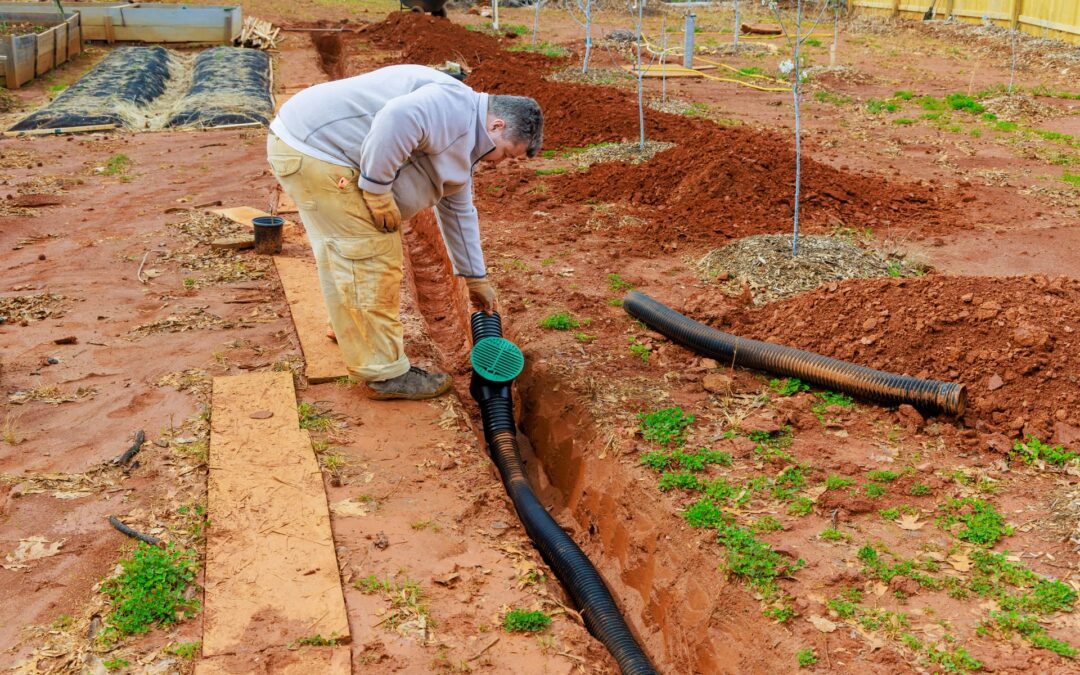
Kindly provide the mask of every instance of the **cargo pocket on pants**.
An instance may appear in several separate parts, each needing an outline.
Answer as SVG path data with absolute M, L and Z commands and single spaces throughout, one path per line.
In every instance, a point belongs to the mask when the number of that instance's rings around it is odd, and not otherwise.
M 397 257 L 393 255 L 394 245 L 400 245 L 400 239 L 392 234 L 350 238 L 327 238 L 326 243 L 335 283 L 345 305 L 357 309 L 376 307 L 389 308 L 397 306 L 400 292 L 400 269 L 396 263 Z
M 299 171 L 301 166 L 302 158 L 290 156 L 269 156 L 268 161 L 275 176 L 279 179 L 292 175 Z

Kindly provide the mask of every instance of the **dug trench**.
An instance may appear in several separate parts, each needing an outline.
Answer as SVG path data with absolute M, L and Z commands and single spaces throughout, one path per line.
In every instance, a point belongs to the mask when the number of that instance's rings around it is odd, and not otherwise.
M 756 638 L 767 625 L 757 602 L 734 582 L 729 583 L 717 572 L 716 557 L 696 534 L 686 536 L 680 519 L 650 485 L 642 484 L 640 468 L 610 452 L 611 441 L 584 401 L 561 377 L 526 348 L 526 367 L 516 381 L 515 403 L 520 443 L 533 489 L 555 519 L 582 548 L 604 578 L 640 643 L 662 672 L 764 672 L 771 664 L 790 663 L 798 649 L 793 636 L 777 637 L 769 652 L 763 652 Z M 455 374 L 455 390 L 472 414 L 474 428 L 481 437 L 478 410 L 468 394 L 468 298 L 461 281 L 450 274 L 450 263 L 431 211 L 415 216 L 405 228 L 407 281 L 411 286 L 443 367 Z M 516 333 L 512 317 L 504 317 L 504 334 L 513 341 Z

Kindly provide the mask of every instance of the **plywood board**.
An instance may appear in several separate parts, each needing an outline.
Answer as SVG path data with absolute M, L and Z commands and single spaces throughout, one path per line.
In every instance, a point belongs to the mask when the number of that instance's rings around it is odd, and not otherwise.
M 330 381 L 349 374 L 337 344 L 326 336 L 328 316 L 322 295 L 314 260 L 275 256 L 274 261 L 282 284 L 305 359 L 305 375 L 309 381 L 314 383 Z
M 208 488 L 208 515 L 203 656 L 247 653 L 285 646 L 302 638 L 318 635 L 348 642 L 349 631 L 322 477 L 306 431 L 299 429 L 292 375 L 288 371 L 213 378 L 213 389 Z
M 252 222 L 255 217 L 267 217 L 272 215 L 264 211 L 248 206 L 240 206 L 227 208 L 210 210 L 211 212 L 225 217 L 239 224 L 244 225 L 252 226 Z
M 338 646 L 329 648 L 321 647 L 306 648 L 297 650 L 279 649 L 256 654 L 219 656 L 201 660 L 195 663 L 195 675 L 246 675 L 252 673 L 272 673 L 276 675 L 310 675 L 314 673 L 321 675 L 349 675 L 351 671 L 349 646 Z

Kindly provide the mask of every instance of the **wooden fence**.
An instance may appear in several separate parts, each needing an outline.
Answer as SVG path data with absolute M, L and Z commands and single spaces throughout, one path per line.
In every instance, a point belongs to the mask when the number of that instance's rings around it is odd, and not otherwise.
M 981 23 L 985 20 L 1002 27 L 1015 28 L 1035 36 L 1080 44 L 1080 3 L 1076 0 L 935 0 L 848 0 L 848 8 L 860 8 L 870 13 L 921 19 L 933 4 L 933 18 L 940 19 L 951 18 L 971 23 Z
M 44 17 L 37 13 L 24 15 L 14 12 L 0 12 L 0 21 L 11 22 L 29 21 L 36 24 L 53 25 L 39 34 L 8 35 L 0 39 L 0 60 L 2 64 L 3 86 L 14 89 L 62 64 L 80 52 L 82 43 L 81 18 L 78 12 L 69 12 L 61 22 L 57 13 Z

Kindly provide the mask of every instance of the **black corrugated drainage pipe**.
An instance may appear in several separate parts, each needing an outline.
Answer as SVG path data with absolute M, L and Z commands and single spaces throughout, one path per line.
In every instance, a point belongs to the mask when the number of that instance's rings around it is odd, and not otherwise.
M 469 391 L 480 407 L 485 437 L 490 455 L 501 475 L 503 482 L 528 535 L 566 589 L 581 615 L 588 630 L 604 644 L 618 664 L 623 674 L 644 675 L 657 672 L 631 632 L 603 579 L 583 552 L 555 521 L 536 497 L 529 484 L 519 452 L 511 391 L 512 380 L 503 382 L 489 380 L 474 369 Z M 475 344 L 486 338 L 502 336 L 501 320 L 498 314 L 488 315 L 478 311 L 470 319 Z
M 738 366 L 760 370 L 786 377 L 795 377 L 808 383 L 888 405 L 909 404 L 923 411 L 957 416 L 962 415 L 966 406 L 966 391 L 964 385 L 916 378 L 884 372 L 793 348 L 740 337 L 719 331 L 684 316 L 644 294 L 634 291 L 624 297 L 623 306 L 628 313 L 675 342 L 727 365 Z

